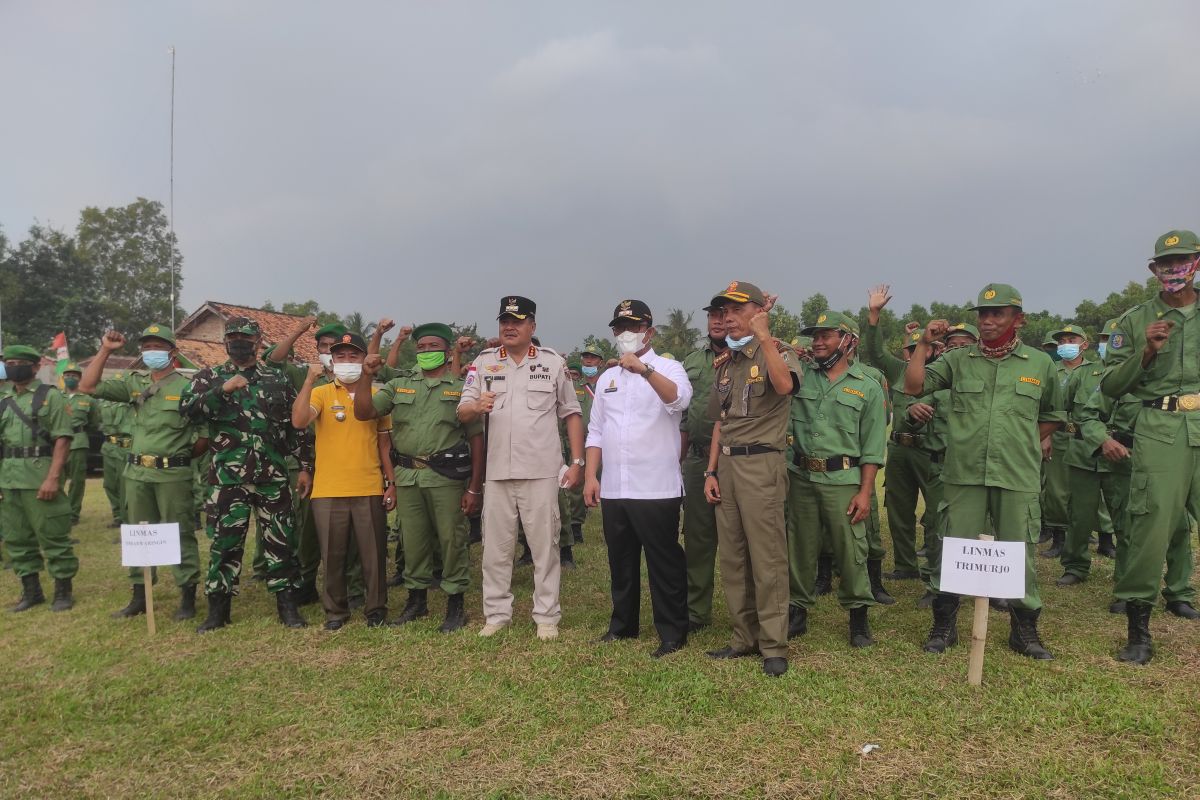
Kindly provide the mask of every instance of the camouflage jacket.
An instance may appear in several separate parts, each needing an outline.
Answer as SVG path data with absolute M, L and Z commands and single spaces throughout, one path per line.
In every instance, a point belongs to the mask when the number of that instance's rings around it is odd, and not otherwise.
M 308 430 L 295 431 L 291 423 L 291 411 L 297 392 L 282 369 L 262 361 L 245 370 L 240 370 L 230 361 L 221 365 L 200 370 L 183 391 L 180 403 L 181 414 L 209 425 L 212 459 L 207 482 L 216 485 L 260 484 L 288 479 L 287 456 L 294 455 L 303 470 L 312 472 L 313 464 L 312 433 Z M 228 395 L 223 392 L 223 383 L 240 372 L 247 380 L 249 385 Z

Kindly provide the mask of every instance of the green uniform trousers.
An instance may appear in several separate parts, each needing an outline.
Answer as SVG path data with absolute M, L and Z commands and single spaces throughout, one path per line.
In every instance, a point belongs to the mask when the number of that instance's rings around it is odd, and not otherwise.
M 1035 544 L 1040 534 L 1041 523 L 1039 494 L 1035 492 L 1024 492 L 993 487 L 955 484 L 946 483 L 944 487 L 944 499 L 939 508 L 942 536 L 971 539 L 989 531 L 994 523 L 996 540 L 1025 544 L 1025 595 L 1022 599 L 1010 601 L 1012 606 L 1035 611 L 1042 607 L 1037 581 Z M 930 586 L 932 591 L 940 592 L 940 560 L 931 575 Z
M 1166 568 L 1162 593 L 1164 600 L 1168 602 L 1177 601 L 1193 602 L 1196 594 L 1191 582 L 1193 571 L 1192 522 L 1185 514 L 1185 521 L 1173 534 L 1169 543 L 1166 558 Z
M 935 481 L 940 494 L 941 466 L 932 462 L 927 450 L 899 445 L 889 442 L 885 474 L 884 503 L 888 516 L 895 569 L 901 571 L 919 572 L 916 539 L 918 493 L 925 499 L 926 517 L 923 522 L 925 530 L 936 530 L 936 503 L 932 498 Z M 926 545 L 932 537 L 926 537 Z
M 870 492 L 870 513 L 865 521 L 868 547 L 868 559 L 873 560 L 882 560 L 887 553 L 882 544 L 881 522 L 879 510 L 878 493 L 873 485 Z
M 181 563 L 171 567 L 176 586 L 199 584 L 200 576 L 199 550 L 194 523 L 192 485 L 190 481 L 152 483 L 133 479 L 125 479 L 126 506 L 130 521 L 134 523 L 160 523 L 175 522 L 179 524 Z M 129 568 L 129 577 L 133 584 L 145 583 L 142 567 Z M 157 582 L 156 567 L 152 579 Z
M 771 452 L 744 456 L 720 455 L 718 465 L 721 500 L 716 510 L 721 575 L 732 624 L 731 648 L 741 651 L 759 650 L 763 657 L 786 657 L 789 592 L 788 552 L 784 507 L 788 489 L 787 472 L 782 452 Z
M 715 581 L 715 569 L 717 546 L 716 506 L 708 503 L 704 496 L 703 489 L 705 479 L 703 474 L 707 467 L 707 458 L 690 452 L 683 464 L 683 481 L 685 494 L 683 501 L 683 534 L 687 573 L 689 622 L 710 626 L 712 622 L 712 604 Z
M 815 483 L 789 473 L 789 492 L 787 502 L 787 533 L 789 554 L 790 604 L 808 609 L 814 607 L 817 599 L 815 591 L 818 557 L 825 542 L 831 545 L 834 563 L 840 574 L 837 593 L 839 604 L 846 609 L 875 605 L 866 564 L 869 554 L 867 520 L 852 525 L 845 511 L 860 488 L 856 485 L 835 485 Z
M 559 492 L 558 501 L 560 516 L 560 547 L 573 546 L 573 532 L 571 528 L 574 510 L 573 491 L 560 488 Z
M 86 485 L 87 449 L 71 449 L 63 474 L 64 485 L 68 484 L 67 489 L 67 494 L 72 522 L 79 522 Z
M 117 522 L 126 522 L 125 509 L 125 491 L 123 474 L 130 452 L 128 448 L 123 448 L 119 445 L 105 441 L 101 447 L 101 453 L 103 460 L 103 487 L 112 512 L 112 519 Z
M 403 575 L 405 588 L 411 589 L 427 589 L 432 586 L 436 553 L 440 554 L 442 573 L 440 588 L 448 595 L 463 594 L 470 586 L 470 567 L 467 543 L 469 528 L 468 522 L 460 507 L 465 485 L 429 487 L 407 486 L 397 487 L 397 510 L 400 517 L 405 562 Z
M 1065 463 L 1066 447 L 1055 440 L 1052 451 L 1051 460 L 1043 463 L 1043 480 L 1041 496 L 1042 524 L 1048 528 L 1065 530 L 1069 526 L 1071 509 L 1069 484 L 1069 466 Z
M 1071 518 L 1060 559 L 1064 572 L 1085 579 L 1089 576 L 1091 563 L 1089 540 L 1092 532 L 1099 524 L 1099 510 L 1107 507 L 1111 520 L 1122 521 L 1129 490 L 1130 475 L 1126 473 L 1093 471 L 1071 466 L 1069 470 L 1068 483 L 1071 500 Z M 1114 531 L 1118 556 L 1127 549 L 1123 530 L 1119 527 Z
M 1185 434 L 1168 443 L 1149 439 L 1135 434 L 1132 461 L 1132 470 L 1126 525 L 1127 529 L 1128 553 L 1116 582 L 1114 595 L 1117 599 L 1152 605 L 1157 601 L 1165 563 L 1173 540 L 1182 537 L 1185 529 L 1189 551 L 1191 520 L 1200 517 L 1200 447 L 1191 446 Z M 1173 590 L 1180 591 L 1181 576 L 1177 573 L 1170 577 L 1176 585 Z M 1191 561 L 1189 557 L 1186 568 L 1190 576 Z
M 52 501 L 37 500 L 37 490 L 5 488 L 3 492 L 4 499 L 0 503 L 0 524 L 15 574 L 19 577 L 42 572 L 44 555 L 46 569 L 52 577 L 58 579 L 72 578 L 77 572 L 79 564 L 70 542 L 71 510 L 66 496 L 60 491 Z

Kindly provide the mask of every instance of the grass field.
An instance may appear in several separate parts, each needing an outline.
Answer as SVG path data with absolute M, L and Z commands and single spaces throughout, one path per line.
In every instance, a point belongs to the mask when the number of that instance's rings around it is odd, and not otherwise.
M 1124 620 L 1105 611 L 1113 564 L 1100 558 L 1091 581 L 1070 591 L 1054 588 L 1057 564 L 1039 560 L 1046 604 L 1042 629 L 1056 661 L 1036 664 L 1006 650 L 1007 618 L 992 613 L 984 688 L 966 685 L 967 643 L 938 658 L 919 651 L 931 617 L 913 606 L 921 591 L 915 581 L 890 586 L 899 604 L 870 614 L 878 646 L 853 653 L 846 642 L 846 616 L 828 596 L 810 617 L 810 634 L 792 643 L 789 674 L 776 681 L 763 676 L 756 661 L 712 662 L 702 652 L 726 644 L 728 630 L 719 588 L 715 626 L 694 637 L 685 650 L 659 662 L 648 658 L 656 643 L 644 594 L 642 641 L 597 645 L 608 618 L 607 568 L 597 514 L 590 515 L 576 571 L 564 573 L 562 638 L 549 644 L 536 641 L 529 621 L 531 570 L 516 570 L 516 625 L 491 641 L 479 639 L 479 591 L 469 593 L 470 631 L 438 634 L 445 596 L 431 592 L 432 616 L 401 629 L 366 629 L 360 618 L 338 633 L 281 628 L 263 587 L 251 584 L 233 604 L 233 626 L 204 637 L 169 619 L 178 598 L 169 578 L 158 586 L 159 633 L 149 639 L 144 618 L 117 622 L 107 616 L 129 599 L 101 488 L 90 482 L 83 523 L 75 529 L 81 563 L 74 611 L 53 615 L 46 606 L 0 617 L 0 655 L 7 684 L 0 696 L 0 795 L 7 797 L 835 797 L 1200 797 L 1200 625 L 1155 613 L 1156 659 L 1145 669 L 1119 664 L 1111 658 L 1124 636 Z M 0 576 L 6 606 L 20 593 L 12 571 Z M 969 613 L 960 615 L 960 632 L 969 637 Z M 305 617 L 318 624 L 319 607 L 309 606 Z M 399 591 L 392 596 L 392 613 L 404 603 Z M 476 583 L 480 550 L 473 547 Z M 880 748 L 863 757 L 867 742 Z

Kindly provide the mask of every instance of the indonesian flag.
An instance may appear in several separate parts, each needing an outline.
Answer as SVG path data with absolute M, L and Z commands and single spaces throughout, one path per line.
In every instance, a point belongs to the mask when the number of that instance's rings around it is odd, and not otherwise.
M 53 339 L 52 346 L 56 352 L 56 374 L 61 376 L 69 363 L 69 357 L 68 346 L 65 332 L 59 332 Z

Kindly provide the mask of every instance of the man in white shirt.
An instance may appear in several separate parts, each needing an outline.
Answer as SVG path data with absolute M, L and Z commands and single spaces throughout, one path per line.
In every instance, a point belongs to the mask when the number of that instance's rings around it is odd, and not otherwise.
M 597 383 L 586 442 L 585 503 L 593 508 L 603 498 L 602 517 L 611 574 L 613 610 L 608 631 L 600 640 L 607 642 L 639 636 L 641 577 L 641 550 L 645 550 L 654 623 L 662 643 L 652 656 L 660 658 L 685 646 L 688 628 L 686 556 L 677 538 L 683 481 L 679 463 L 681 417 L 692 397 L 692 388 L 681 363 L 657 355 L 649 345 L 654 335 L 652 313 L 645 303 L 638 300 L 622 300 L 610 324 L 621 354 L 617 365 L 605 371 Z M 596 479 L 603 463 L 602 479 Z

